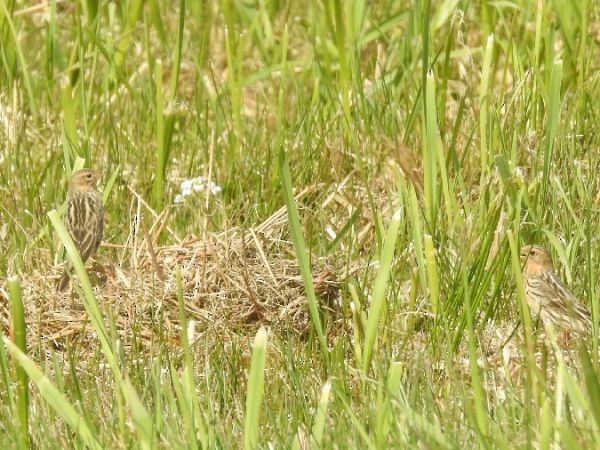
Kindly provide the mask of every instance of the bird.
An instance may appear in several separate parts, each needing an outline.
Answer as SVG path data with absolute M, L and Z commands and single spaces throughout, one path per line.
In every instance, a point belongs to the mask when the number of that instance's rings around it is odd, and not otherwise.
M 104 224 L 104 209 L 101 195 L 96 189 L 96 183 L 100 177 L 100 173 L 94 169 L 88 168 L 76 171 L 72 174 L 69 185 L 66 210 L 63 220 L 65 226 L 76 246 L 84 263 L 95 254 L 102 240 Z M 69 282 L 69 276 L 66 269 L 57 284 L 57 290 L 60 292 L 65 290 Z
M 523 273 L 526 295 L 529 307 L 533 315 L 541 318 L 544 327 L 551 325 L 555 328 L 563 331 L 567 337 L 572 333 L 579 336 L 588 336 L 592 329 L 592 321 L 590 312 L 564 284 L 556 273 L 549 253 L 544 247 L 537 245 L 524 245 L 520 251 L 520 257 L 525 262 Z

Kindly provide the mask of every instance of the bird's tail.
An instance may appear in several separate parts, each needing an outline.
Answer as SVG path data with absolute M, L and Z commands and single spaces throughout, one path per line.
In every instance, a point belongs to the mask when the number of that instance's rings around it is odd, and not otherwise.
M 64 292 L 66 289 L 69 283 L 70 278 L 69 277 L 68 273 L 65 271 L 61 277 L 58 281 L 56 287 L 58 292 Z

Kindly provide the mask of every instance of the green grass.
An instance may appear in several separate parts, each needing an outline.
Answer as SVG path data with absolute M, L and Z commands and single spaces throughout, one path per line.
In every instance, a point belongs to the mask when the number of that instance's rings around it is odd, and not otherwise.
M 9 448 L 405 448 L 593 448 L 600 438 L 600 370 L 597 352 L 599 322 L 597 265 L 600 260 L 600 109 L 600 6 L 594 0 L 477 2 L 466 0 L 389 1 L 333 0 L 297 2 L 274 0 L 67 2 L 32 3 L 0 0 L 0 314 L 4 346 L 0 346 L 0 448 Z M 302 334 L 287 320 L 230 321 L 225 315 L 198 321 L 204 305 L 186 278 L 188 260 L 164 261 L 165 284 L 147 275 L 153 266 L 138 266 L 139 255 L 148 251 L 147 236 L 156 248 L 180 245 L 186 235 L 203 241 L 231 230 L 253 230 L 284 206 L 283 227 L 270 238 L 290 242 L 285 251 L 260 253 L 274 273 L 284 272 L 291 253 L 298 261 L 288 283 L 261 291 L 276 297 L 299 285 L 307 332 Z M 560 275 L 594 314 L 593 342 L 570 354 L 536 343 L 519 276 L 518 246 L 523 242 L 539 242 L 549 247 Z M 119 316 L 105 297 L 116 290 L 93 287 L 59 220 L 71 169 L 81 163 L 101 169 L 107 220 L 99 259 L 132 283 L 118 300 L 131 315 Z M 82 310 L 56 311 L 65 305 L 52 288 L 63 253 L 63 241 L 78 277 L 73 301 Z M 205 290 L 250 292 L 259 275 L 248 268 L 243 285 L 206 283 L 232 279 L 242 265 L 224 267 L 221 279 L 208 272 L 199 284 Z M 198 192 L 175 204 L 181 181 L 202 176 L 221 187 L 221 193 Z M 328 307 L 317 286 L 323 264 L 339 287 L 337 300 Z M 63 312 L 63 331 L 78 330 L 52 342 L 42 330 Z M 279 317 L 279 311 L 263 311 L 265 317 Z

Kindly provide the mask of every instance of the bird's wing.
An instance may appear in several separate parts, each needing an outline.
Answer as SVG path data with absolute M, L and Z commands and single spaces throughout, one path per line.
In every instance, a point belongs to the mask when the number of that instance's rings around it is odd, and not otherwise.
M 549 289 L 556 293 L 551 297 L 549 297 L 549 305 L 551 308 L 555 308 L 565 314 L 577 320 L 587 323 L 591 326 L 591 315 L 587 307 L 578 300 L 575 296 L 562 282 L 554 273 L 554 276 L 549 277 L 548 281 Z

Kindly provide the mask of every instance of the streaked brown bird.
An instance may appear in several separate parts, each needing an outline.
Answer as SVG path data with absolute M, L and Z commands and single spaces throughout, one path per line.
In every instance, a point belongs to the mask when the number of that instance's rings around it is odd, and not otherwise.
M 532 314 L 540 317 L 545 327 L 551 324 L 557 329 L 562 331 L 568 336 L 570 332 L 583 336 L 590 334 L 592 329 L 591 315 L 589 311 L 562 282 L 554 270 L 551 258 L 547 250 L 539 245 L 526 245 L 521 248 L 520 256 L 525 262 L 523 273 L 526 293 L 528 304 Z
M 104 220 L 104 210 L 101 195 L 96 189 L 96 183 L 100 175 L 95 169 L 83 169 L 73 173 L 69 186 L 66 211 L 63 219 L 65 226 L 76 246 L 84 263 L 96 253 L 102 239 Z M 64 291 L 68 285 L 69 277 L 66 269 L 57 284 L 57 291 Z

